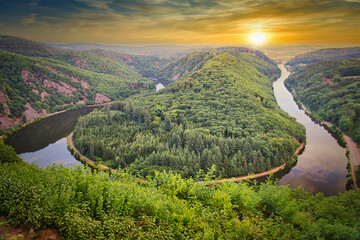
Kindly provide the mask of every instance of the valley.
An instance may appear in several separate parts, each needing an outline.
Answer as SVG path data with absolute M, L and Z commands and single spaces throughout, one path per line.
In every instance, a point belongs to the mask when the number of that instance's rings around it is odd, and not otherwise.
M 135 239 L 184 240 L 251 239 L 262 240 L 360 240 L 360 231 L 360 0 L 313 1 L 153 0 L 120 1 L 110 0 L 67 0 L 55 1 L 33 0 L 0 0 L 0 240 L 131 240 Z
M 29 51 L 14 53 L 1 50 L 3 60 L 2 73 L 3 104 L 2 119 L 19 119 L 24 117 L 27 123 L 30 106 L 38 115 L 42 108 L 48 113 L 64 109 L 67 111 L 34 122 L 21 128 L 7 131 L 5 143 L 12 146 L 23 160 L 17 157 L 11 148 L 0 143 L 0 178 L 2 182 L 0 211 L 7 213 L 13 221 L 28 222 L 37 229 L 54 227 L 68 239 L 140 237 L 178 239 L 188 235 L 190 239 L 211 236 L 215 238 L 278 238 L 283 235 L 295 239 L 318 236 L 336 235 L 349 239 L 357 239 L 358 228 L 344 219 L 356 219 L 358 192 L 352 189 L 350 173 L 359 174 L 357 165 L 349 162 L 341 142 L 334 138 L 340 130 L 332 129 L 333 134 L 312 120 L 327 119 L 321 112 L 332 113 L 327 110 L 317 111 L 307 93 L 314 91 L 309 83 L 299 84 L 305 80 L 325 76 L 321 86 L 339 90 L 349 104 L 333 109 L 351 122 L 348 129 L 337 122 L 332 122 L 357 141 L 357 91 L 357 60 L 334 60 L 309 64 L 291 75 L 284 65 L 279 65 L 261 52 L 245 48 L 218 48 L 190 53 L 181 57 L 157 57 L 135 56 L 96 50 L 81 51 L 50 50 L 42 45 L 35 53 L 43 56 L 29 56 Z M 92 170 L 84 167 L 72 156 L 67 148 L 66 138 L 69 134 L 77 151 L 74 155 L 83 154 L 92 161 Z M 57 51 L 86 59 L 86 64 L 80 65 L 71 60 L 62 61 Z M 300 100 L 313 113 L 312 119 L 299 109 L 295 102 Z M 115 67 L 113 72 L 107 66 L 97 69 L 99 61 L 106 61 Z M 336 95 L 321 90 L 330 98 L 324 102 L 329 104 Z M 103 106 L 84 107 L 95 102 Z M 351 145 L 350 160 L 356 152 Z M 121 72 L 116 64 L 120 64 L 126 71 Z M 132 224 L 130 228 L 124 229 L 124 223 Z M 348 116 L 349 107 L 356 107 Z M 290 95 L 293 87 L 297 95 Z M 82 222 L 82 226 L 77 228 L 77 221 Z M 323 227 L 326 231 L 313 230 Z M 308 208 L 314 204 L 320 208 Z M 341 219 L 334 223 L 334 217 Z M 341 82 L 336 81 L 337 73 Z M 22 190 L 31 188 L 27 193 Z M 335 204 L 339 209 L 333 210 Z

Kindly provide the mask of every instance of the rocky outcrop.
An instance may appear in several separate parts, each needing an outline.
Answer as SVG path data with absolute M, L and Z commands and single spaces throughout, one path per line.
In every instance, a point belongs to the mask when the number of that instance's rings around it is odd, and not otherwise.
M 95 102 L 101 104 L 106 102 L 110 102 L 111 100 L 109 98 L 102 94 L 98 93 L 96 93 Z
M 73 91 L 77 91 L 75 90 L 77 89 L 61 81 L 60 82 L 59 80 L 60 84 L 52 81 L 50 81 L 46 79 L 46 80 L 43 81 L 43 85 L 48 88 L 51 89 L 55 90 L 57 92 L 62 92 L 66 94 L 68 96 L 73 96 Z

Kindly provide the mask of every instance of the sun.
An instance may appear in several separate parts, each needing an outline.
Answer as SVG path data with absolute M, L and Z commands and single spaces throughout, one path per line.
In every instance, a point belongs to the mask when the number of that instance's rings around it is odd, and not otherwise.
M 251 39 L 252 43 L 257 45 L 265 43 L 266 39 L 266 35 L 263 33 L 252 33 L 251 35 Z

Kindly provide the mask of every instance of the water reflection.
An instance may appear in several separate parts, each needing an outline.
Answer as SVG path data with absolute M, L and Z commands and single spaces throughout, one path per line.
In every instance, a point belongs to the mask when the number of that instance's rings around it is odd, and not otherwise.
M 85 115 L 92 111 L 97 107 L 89 107 L 80 109 L 68 111 L 63 113 L 51 116 L 29 125 L 20 130 L 7 138 L 5 142 L 8 145 L 14 147 L 15 151 L 19 154 L 27 152 L 34 152 L 42 149 L 46 147 L 50 144 L 54 143 L 61 139 L 65 137 L 72 132 L 76 125 L 77 121 L 80 116 Z
M 294 101 L 291 94 L 287 90 L 284 85 L 284 81 L 290 74 L 283 65 L 279 65 L 283 75 L 273 84 L 275 96 L 280 107 L 290 115 L 296 118 L 298 122 L 304 125 L 306 130 L 307 141 L 305 151 L 298 157 L 298 161 L 295 167 L 288 173 L 281 178 L 279 184 L 284 185 L 289 184 L 293 187 L 300 186 L 313 193 L 322 192 L 326 195 L 331 195 L 345 191 L 346 181 L 347 167 L 346 149 L 338 145 L 337 140 L 333 138 L 329 132 L 321 126 L 315 123 L 307 116 L 303 110 L 300 110 Z
M 20 130 L 14 134 L 8 137 L 5 143 L 15 148 L 15 150 L 25 162 L 32 163 L 44 168 L 48 165 L 57 164 L 61 164 L 64 166 L 71 167 L 77 164 L 81 164 L 81 162 L 77 161 L 70 153 L 67 148 L 66 136 L 72 132 L 75 127 L 79 117 L 89 113 L 99 107 L 89 107 L 70 111 L 69 111 L 49 117 L 34 123 Z
M 67 145 L 66 138 L 62 138 L 56 142 L 48 145 L 48 146 L 40 150 L 33 152 L 29 152 L 20 154 L 19 156 L 24 159 L 25 162 L 30 163 L 34 163 L 40 167 L 45 168 L 49 165 L 55 164 L 60 165 L 61 164 L 66 167 L 72 167 L 76 164 L 81 164 L 81 162 L 77 161 L 71 154 L 67 149 Z

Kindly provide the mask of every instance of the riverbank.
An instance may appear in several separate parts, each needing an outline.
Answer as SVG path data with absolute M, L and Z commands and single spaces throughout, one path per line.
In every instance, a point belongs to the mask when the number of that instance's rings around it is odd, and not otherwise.
M 356 182 L 355 166 L 359 166 L 360 164 L 360 151 L 355 142 L 348 136 L 344 133 L 343 134 L 344 138 L 347 143 L 347 148 L 349 151 L 349 158 L 352 176 L 355 189 L 358 190 L 357 181 Z
M 216 184 L 220 184 L 222 183 L 232 181 L 230 182 L 235 182 L 247 180 L 250 180 L 258 178 L 272 174 L 284 169 L 285 168 L 287 163 L 286 162 L 280 166 L 274 168 L 263 172 L 249 175 L 236 177 L 234 178 L 228 178 L 216 180 L 212 180 L 207 182 L 207 184 L 211 185 Z M 298 155 L 301 150 L 303 149 L 305 144 L 303 143 L 301 143 L 301 144 L 296 150 L 294 154 L 297 155 Z M 199 183 L 201 182 L 196 182 Z
M 91 168 L 96 169 L 106 170 L 109 171 L 109 168 L 112 172 L 116 172 L 116 170 L 110 168 L 104 165 L 98 164 L 97 164 L 93 161 L 82 154 L 76 149 L 73 143 L 72 136 L 73 138 L 73 132 L 67 136 L 67 141 L 68 147 L 73 156 L 80 161 L 85 164 L 89 165 Z M 287 163 L 286 162 L 280 166 L 274 168 L 260 173 L 243 176 L 241 176 L 234 178 L 226 178 L 218 180 L 212 180 L 207 182 L 207 184 L 219 184 L 225 182 L 231 181 L 238 182 L 236 181 L 250 180 L 272 174 L 284 169 L 285 168 Z M 305 143 L 301 143 L 301 144 L 296 150 L 293 155 L 298 155 L 300 151 L 304 148 Z M 203 182 L 201 181 L 199 182 L 194 182 L 197 183 Z
M 340 145 L 343 145 L 347 150 L 350 154 L 348 155 L 347 153 L 348 162 L 349 160 L 350 169 L 348 169 L 353 181 L 353 184 L 356 190 L 358 190 L 358 187 L 356 182 L 355 167 L 360 165 L 360 151 L 355 142 L 348 136 L 338 128 L 334 128 L 334 126 L 332 123 L 319 119 L 319 117 L 315 116 L 314 115 L 300 100 L 297 96 L 294 88 L 292 90 L 292 94 L 297 105 L 313 120 L 318 123 L 326 129 L 332 134 L 335 135 Z
M 11 135 L 25 127 L 30 125 L 34 123 L 50 117 L 56 115 L 70 111 L 75 110 L 86 108 L 98 107 L 108 105 L 106 104 L 111 104 L 111 102 L 105 102 L 107 103 L 88 105 L 77 105 L 76 107 L 59 111 L 42 115 L 38 117 L 24 123 L 21 126 L 17 127 L 13 127 L 13 131 L 10 132 L 12 133 L 7 133 L 8 129 L 3 133 L 5 134 L 0 135 L 0 139 L 4 139 L 5 140 L 7 136 Z
M 89 166 L 94 169 L 99 169 L 109 171 L 107 170 L 111 169 L 111 171 L 116 171 L 104 165 L 98 164 L 88 158 L 79 152 L 75 147 L 73 143 L 72 136 L 73 138 L 73 132 L 67 136 L 67 140 L 68 148 L 73 156 L 78 160 L 84 164 Z

